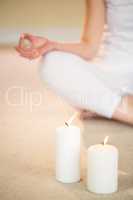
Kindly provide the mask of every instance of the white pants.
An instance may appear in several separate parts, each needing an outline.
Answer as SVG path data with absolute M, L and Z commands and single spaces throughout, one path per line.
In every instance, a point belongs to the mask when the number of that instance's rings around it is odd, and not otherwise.
M 112 90 L 112 88 L 108 87 L 104 81 L 98 75 L 98 70 L 97 66 L 93 63 L 85 60 L 78 56 L 70 53 L 58 51 L 53 51 L 49 53 L 42 57 L 41 70 L 41 76 L 44 81 L 47 82 L 48 86 L 53 90 L 59 95 L 66 99 L 69 103 L 79 108 L 93 111 L 99 114 L 108 118 L 111 118 L 116 108 L 121 100 L 121 95 Z

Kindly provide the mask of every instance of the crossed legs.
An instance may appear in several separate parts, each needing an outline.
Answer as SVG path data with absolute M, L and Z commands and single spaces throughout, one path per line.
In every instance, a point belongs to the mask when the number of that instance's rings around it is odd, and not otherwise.
M 117 120 L 128 123 L 133 124 L 133 109 L 131 105 L 133 101 L 133 97 L 128 96 L 122 98 L 117 94 L 116 94 L 109 88 L 105 85 L 103 81 L 99 79 L 99 78 L 95 72 L 96 69 L 94 64 L 90 62 L 90 63 L 84 60 L 78 56 L 69 53 L 57 51 L 54 51 L 49 53 L 42 58 L 41 69 L 41 77 L 56 94 L 62 96 L 66 100 L 72 105 L 82 110 L 82 114 L 86 114 L 86 116 L 91 114 L 92 117 L 97 116 L 102 116 L 108 118 Z
M 133 96 L 130 95 L 128 96 L 123 97 L 122 101 L 121 102 L 118 106 L 113 114 L 112 119 L 120 121 L 128 124 L 133 125 Z

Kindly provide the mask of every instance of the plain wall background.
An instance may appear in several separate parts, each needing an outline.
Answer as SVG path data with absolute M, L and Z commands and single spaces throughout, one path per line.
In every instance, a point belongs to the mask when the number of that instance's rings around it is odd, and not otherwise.
M 46 34 L 50 36 L 54 29 L 55 32 L 55 39 L 70 39 L 76 37 L 77 32 L 82 29 L 84 12 L 85 0 L 0 0 L 0 42 L 15 42 L 20 32 L 30 32 L 42 35 Z M 62 35 L 67 32 L 68 31 L 67 37 L 65 36 L 56 36 L 57 35 Z M 52 38 L 53 36 L 54 34 L 52 34 Z
M 81 25 L 82 21 L 82 17 L 84 4 L 84 0 L 0 0 L 0 27 L 7 28 L 13 28 L 25 26 L 29 26 L 37 28 L 42 28 L 54 26 L 72 27 L 74 26 L 78 27 Z

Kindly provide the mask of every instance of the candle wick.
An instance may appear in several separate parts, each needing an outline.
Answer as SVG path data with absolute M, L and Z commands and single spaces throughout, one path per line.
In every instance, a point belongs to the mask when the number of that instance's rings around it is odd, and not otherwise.
M 65 124 L 68 128 L 69 126 L 67 122 L 66 121 Z
M 76 112 L 70 117 L 72 118 L 68 118 L 70 119 L 66 121 L 68 122 L 65 122 L 65 124 L 68 128 L 69 126 L 75 118 L 77 116 L 78 112 Z

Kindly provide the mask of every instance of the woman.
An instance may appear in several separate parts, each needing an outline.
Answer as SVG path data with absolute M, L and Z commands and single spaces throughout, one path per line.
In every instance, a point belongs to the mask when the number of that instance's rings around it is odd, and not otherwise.
M 41 74 L 43 78 L 55 92 L 63 97 L 73 105 L 78 108 L 83 110 L 82 115 L 83 117 L 96 115 L 125 122 L 133 125 L 133 57 L 132 53 L 133 49 L 133 0 L 86 0 L 86 8 L 84 25 L 82 34 L 79 42 L 71 43 L 65 43 L 56 41 L 52 41 L 48 39 L 28 34 L 22 34 L 20 39 L 19 44 L 16 48 L 20 55 L 29 59 L 33 59 L 42 56 Z M 22 42 L 26 37 L 32 44 L 31 48 L 27 49 L 23 48 Z M 105 31 L 105 25 L 107 25 L 107 29 Z

